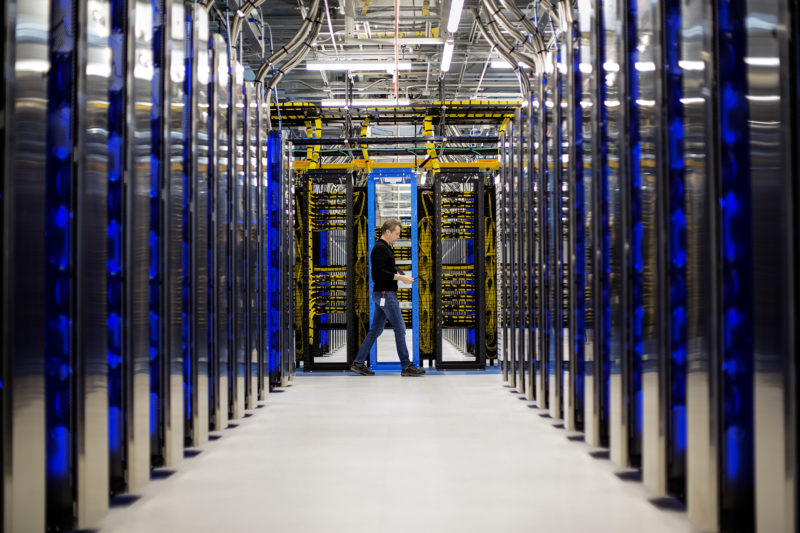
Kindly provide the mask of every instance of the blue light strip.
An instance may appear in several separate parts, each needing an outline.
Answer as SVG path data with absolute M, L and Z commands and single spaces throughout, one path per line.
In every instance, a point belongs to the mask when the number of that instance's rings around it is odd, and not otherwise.
M 643 280 L 644 272 L 643 239 L 641 154 L 641 140 L 639 124 L 640 119 L 638 102 L 639 88 L 639 78 L 637 69 L 638 53 L 636 46 L 638 41 L 637 26 L 637 2 L 629 1 L 627 13 L 627 30 L 625 51 L 628 59 L 627 63 L 628 117 L 630 200 L 630 216 L 631 232 L 630 237 L 631 287 L 632 291 L 631 338 L 633 357 L 631 367 L 631 397 L 632 435 L 641 442 L 643 427 L 643 406 L 642 369 L 644 353 L 644 317 Z
M 150 252 L 151 262 L 149 272 L 150 357 L 150 428 L 151 442 L 157 443 L 161 421 L 160 361 L 161 343 L 160 310 L 161 302 L 160 291 L 161 275 L 161 249 L 160 198 L 163 144 L 163 105 L 161 88 L 164 71 L 164 35 L 166 14 L 162 10 L 162 0 L 151 0 L 153 14 L 153 53 L 154 71 L 152 87 L 151 135 L 152 147 L 150 162 L 151 179 L 150 202 Z M 158 450 L 152 450 L 151 455 L 157 454 Z
M 750 156 L 747 92 L 747 69 L 745 64 L 747 33 L 745 26 L 747 7 L 744 0 L 718 0 L 718 37 L 719 123 L 721 175 L 720 191 L 722 256 L 722 324 L 723 328 L 722 379 L 723 414 L 722 427 L 721 493 L 723 526 L 752 529 L 754 525 L 754 479 L 753 304 L 751 224 Z
M 681 99 L 682 95 L 682 73 L 679 66 L 680 38 L 682 29 L 681 0 L 665 0 L 665 37 L 666 107 L 668 130 L 666 137 L 669 169 L 669 253 L 670 263 L 669 280 L 670 286 L 669 307 L 671 311 L 669 328 L 670 332 L 670 353 L 669 374 L 670 378 L 668 447 L 669 463 L 674 466 L 681 465 L 677 470 L 685 471 L 687 436 L 686 390 L 687 354 L 686 263 L 687 259 L 686 242 L 686 219 L 684 207 L 684 128 Z M 685 492 L 685 486 L 671 490 Z
M 281 136 L 280 132 L 270 132 L 268 142 L 268 177 L 267 190 L 268 212 L 268 236 L 266 245 L 269 253 L 268 274 L 268 307 L 269 369 L 270 377 L 273 382 L 280 380 L 281 358 L 280 334 L 281 328 L 281 309 L 280 242 L 282 199 L 281 191 L 282 151 Z
M 73 292 L 72 285 L 73 251 L 73 177 L 72 160 L 73 138 L 73 113 L 72 100 L 75 89 L 74 71 L 75 55 L 75 21 L 71 3 L 67 0 L 54 0 L 51 4 L 50 72 L 48 76 L 46 196 L 45 240 L 46 252 L 45 279 L 45 370 L 46 404 L 46 473 L 47 519 L 49 527 L 70 529 L 72 525 L 72 454 L 73 450 L 71 385 L 73 369 Z
M 582 100 L 582 81 L 580 67 L 581 55 L 579 22 L 574 22 L 572 28 L 572 41 L 576 44 L 573 51 L 573 61 L 571 67 L 574 74 L 573 96 L 576 104 L 574 110 L 574 125 L 573 154 L 575 158 L 572 165 L 575 173 L 574 205 L 575 209 L 575 259 L 574 264 L 575 294 L 576 301 L 575 310 L 575 326 L 572 330 L 574 337 L 574 350 L 571 356 L 576 358 L 576 373 L 574 378 L 575 394 L 575 410 L 578 415 L 578 419 L 582 420 L 584 409 L 585 342 L 585 308 L 584 297 L 586 284 L 584 259 L 585 255 L 585 215 L 586 207 L 583 160 L 583 109 L 580 104 Z
M 109 92 L 109 117 L 108 222 L 107 237 L 108 255 L 107 259 L 108 289 L 108 320 L 109 410 L 108 414 L 109 434 L 109 449 L 112 463 L 111 474 L 115 477 L 121 473 L 113 466 L 122 461 L 124 435 L 123 404 L 123 306 L 124 302 L 122 276 L 124 257 L 123 233 L 124 195 L 123 175 L 125 159 L 124 136 L 125 119 L 126 51 L 126 18 L 125 0 L 111 0 L 111 28 L 110 42 L 112 57 L 112 74 Z M 118 488 L 111 485 L 112 493 Z

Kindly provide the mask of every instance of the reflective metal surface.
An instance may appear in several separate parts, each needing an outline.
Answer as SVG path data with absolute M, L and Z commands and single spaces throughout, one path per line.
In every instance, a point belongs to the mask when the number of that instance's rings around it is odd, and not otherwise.
M 682 6 L 681 60 L 683 67 L 683 108 L 685 140 L 685 211 L 687 232 L 686 237 L 687 368 L 686 389 L 687 423 L 687 469 L 687 503 L 690 520 L 706 531 L 719 529 L 719 413 L 718 352 L 718 331 L 713 319 L 719 312 L 717 273 L 718 267 L 717 255 L 712 251 L 718 248 L 716 222 L 712 208 L 716 199 L 715 170 L 716 147 L 714 141 L 715 107 L 711 87 L 714 66 L 712 36 L 712 5 L 684 0 Z
M 258 138 L 258 99 L 254 82 L 245 82 L 245 135 L 245 188 L 246 278 L 246 369 L 245 400 L 247 409 L 255 408 L 258 398 L 259 363 L 261 346 L 259 342 L 260 336 L 260 326 L 258 271 L 259 230 L 260 224 L 258 207 L 260 203 Z
M 183 159 L 184 140 L 183 123 L 183 102 L 185 71 L 183 41 L 185 36 L 183 3 L 178 0 L 165 1 L 164 53 L 163 98 L 162 108 L 164 129 L 162 157 L 165 162 L 162 168 L 162 216 L 163 234 L 161 240 L 161 260 L 164 277 L 162 288 L 162 330 L 161 372 L 163 377 L 161 385 L 162 447 L 163 465 L 169 467 L 177 465 L 183 458 L 184 435 L 183 408 L 183 352 L 182 348 L 183 312 L 182 282 L 184 275 L 182 256 L 183 215 L 182 208 L 184 192 L 183 179 L 184 166 Z
M 669 312 L 666 270 L 665 264 L 667 248 L 664 243 L 669 235 L 664 224 L 668 190 L 665 186 L 668 169 L 664 163 L 666 156 L 664 143 L 666 122 L 659 110 L 664 109 L 662 82 L 664 74 L 664 63 L 662 59 L 662 25 L 661 6 L 655 0 L 639 0 L 636 5 L 637 63 L 637 99 L 639 119 L 640 152 L 638 165 L 641 173 L 641 273 L 643 289 L 641 297 L 642 303 L 641 325 L 642 391 L 642 461 L 643 483 L 655 495 L 661 496 L 667 493 L 667 408 L 666 395 L 669 387 L 665 362 L 669 356 L 667 340 L 666 317 Z
M 231 205 L 230 269 L 232 290 L 230 294 L 232 339 L 231 345 L 229 405 L 229 414 L 232 419 L 244 417 L 245 401 L 246 354 L 245 314 L 246 306 L 246 268 L 245 201 L 245 182 L 246 178 L 245 159 L 245 125 L 243 71 L 238 62 L 232 59 L 230 64 L 231 82 L 229 125 L 229 156 L 231 183 L 230 191 Z
M 129 122 L 126 134 L 126 154 L 127 170 L 123 178 L 126 188 L 125 229 L 125 250 L 124 313 L 123 326 L 128 332 L 123 354 L 125 442 L 126 450 L 124 460 L 128 491 L 137 491 L 150 480 L 149 406 L 150 402 L 149 364 L 149 341 L 150 327 L 148 293 L 148 274 L 150 258 L 149 239 L 149 205 L 151 178 L 150 174 L 152 85 L 153 69 L 152 36 L 152 8 L 149 1 L 136 0 L 130 11 L 127 39 L 128 65 L 125 103 Z
M 792 253 L 792 234 L 796 236 L 798 216 L 797 177 L 796 124 L 798 109 L 797 21 L 799 14 L 796 3 L 792 11 L 789 2 L 748 2 L 747 51 L 746 68 L 751 176 L 753 293 L 754 407 L 754 457 L 755 528 L 759 531 L 791 532 L 798 530 L 797 423 L 797 381 L 798 255 Z M 794 26 L 787 24 L 794 17 Z
M 46 147 L 46 74 L 50 67 L 48 53 L 49 1 L 4 2 L 7 32 L 4 50 L 9 62 L 6 66 L 4 115 L 4 129 L 15 134 L 4 137 L 3 202 L 3 246 L 9 253 L 3 255 L 3 403 L 3 531 L 43 531 L 45 527 L 45 404 L 44 381 L 44 310 L 41 303 L 44 297 L 44 231 Z
M 227 46 L 221 34 L 214 34 L 211 38 L 211 66 L 210 161 L 211 169 L 210 188 L 213 199 L 213 223 L 210 229 L 213 245 L 214 266 L 210 279 L 213 285 L 212 307 L 215 311 L 211 319 L 215 341 L 209 354 L 209 379 L 211 428 L 217 430 L 227 427 L 228 413 L 229 359 L 229 299 L 228 240 L 230 219 L 229 208 L 229 174 L 228 141 L 229 84 Z
M 184 110 L 189 120 L 185 168 L 189 177 L 190 227 L 190 281 L 191 291 L 188 303 L 190 308 L 187 314 L 190 319 L 190 341 L 187 382 L 188 400 L 186 404 L 187 444 L 194 446 L 202 445 L 208 438 L 209 403 L 208 398 L 209 304 L 208 298 L 209 290 L 208 274 L 209 244 L 208 212 L 209 208 L 209 150 L 208 133 L 210 64 L 209 45 L 208 14 L 202 6 L 195 4 L 190 14 L 190 50 L 191 72 L 194 77 L 187 86 L 187 97 L 188 109 Z
M 109 81 L 111 70 L 111 57 L 109 43 L 111 25 L 109 3 L 101 0 L 92 0 L 80 5 L 77 15 L 77 77 L 76 182 L 76 227 L 77 327 L 75 340 L 77 349 L 75 398 L 76 406 L 76 468 L 74 496 L 77 528 L 86 528 L 98 521 L 108 510 L 109 459 L 108 418 L 107 297 L 106 267 L 108 136 Z

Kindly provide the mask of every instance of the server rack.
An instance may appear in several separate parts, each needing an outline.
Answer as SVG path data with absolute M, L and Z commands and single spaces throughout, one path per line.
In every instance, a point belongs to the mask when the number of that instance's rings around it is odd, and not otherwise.
M 45 380 L 44 340 L 45 314 L 42 303 L 45 297 L 45 212 L 47 149 L 47 73 L 50 68 L 48 37 L 50 3 L 44 0 L 4 4 L 3 11 L 7 29 L 4 39 L 4 58 L 10 75 L 3 78 L 4 109 L 3 118 L 4 130 L 15 134 L 4 136 L 3 181 L 3 244 L 8 253 L 3 254 L 3 334 L 2 444 L 4 462 L 3 519 L 5 532 L 29 529 L 45 530 L 45 420 L 46 404 L 43 392 Z
M 420 315 L 418 336 L 419 340 L 419 356 L 421 365 L 427 360 L 431 368 L 435 363 L 436 353 L 435 349 L 436 339 L 434 314 L 435 310 L 434 302 L 435 294 L 439 289 L 434 272 L 435 260 L 433 256 L 435 237 L 435 209 L 434 190 L 433 186 L 420 186 L 417 191 L 418 219 L 417 223 L 418 243 L 418 275 L 419 311 Z
M 109 175 L 109 221 L 111 225 L 109 267 L 109 420 L 111 492 L 115 493 L 136 490 L 149 480 L 150 454 L 149 414 L 150 400 L 150 327 L 148 294 L 150 257 L 150 192 L 152 181 L 150 162 L 152 148 L 149 103 L 152 97 L 153 56 L 152 47 L 152 10 L 149 2 L 136 1 L 132 4 L 115 0 L 111 5 L 112 37 L 112 59 L 116 67 L 111 87 L 111 130 L 110 149 L 113 163 Z
M 295 315 L 299 314 L 295 305 L 295 299 L 293 291 L 288 288 L 293 286 L 295 258 L 295 219 L 297 215 L 294 209 L 295 184 L 292 151 L 292 145 L 282 135 L 281 162 L 282 190 L 283 201 L 282 206 L 283 216 L 281 248 L 282 256 L 281 270 L 283 274 L 281 289 L 282 302 L 281 353 L 281 386 L 286 386 L 289 382 L 294 380 L 296 363 L 294 326 L 295 322 Z
M 291 311 L 293 306 L 293 288 L 294 245 L 293 194 L 291 188 L 293 181 L 293 176 L 287 160 L 289 152 L 283 132 L 270 132 L 266 143 L 267 149 L 267 165 L 265 170 L 266 192 L 265 202 L 267 226 L 264 245 L 265 251 L 265 261 L 264 275 L 266 291 L 266 323 L 267 377 L 269 387 L 286 386 L 292 377 L 294 360 L 294 318 Z
M 245 81 L 244 86 L 243 118 L 244 188 L 244 231 L 245 235 L 244 264 L 244 285 L 243 289 L 245 301 L 244 321 L 245 373 L 245 409 L 255 409 L 258 396 L 261 349 L 260 315 L 258 285 L 260 223 L 258 216 L 261 192 L 259 171 L 258 132 L 258 98 L 254 83 Z
M 434 279 L 439 280 L 439 285 L 434 292 L 434 340 L 436 369 L 476 368 L 483 369 L 486 363 L 486 331 L 485 270 L 483 261 L 478 260 L 476 254 L 481 254 L 485 249 L 485 217 L 484 177 L 482 173 L 467 169 L 461 172 L 448 169 L 441 171 L 434 176 L 434 202 L 435 210 L 433 244 Z M 444 329 L 466 330 L 459 338 L 452 337 L 449 342 L 463 342 L 460 348 L 473 354 L 475 361 L 444 361 L 443 356 Z
M 185 311 L 187 319 L 184 323 L 184 430 L 186 446 L 198 446 L 208 440 L 208 347 L 209 343 L 208 294 L 209 289 L 208 270 L 209 149 L 208 136 L 209 95 L 208 90 L 210 73 L 208 14 L 202 6 L 195 4 L 187 14 L 186 67 L 184 106 L 184 195 L 183 262 L 185 271 L 183 291 Z
M 215 33 L 211 38 L 211 84 L 210 140 L 210 204 L 212 208 L 211 222 L 213 274 L 210 278 L 212 288 L 210 321 L 213 341 L 209 354 L 209 405 L 210 429 L 219 430 L 226 428 L 228 424 L 229 358 L 229 298 L 230 272 L 228 267 L 229 229 L 231 222 L 229 199 L 230 174 L 228 117 L 229 87 L 227 44 L 221 35 Z
M 304 230 L 302 236 L 306 249 L 303 264 L 303 327 L 303 359 L 304 371 L 327 370 L 347 370 L 359 349 L 358 340 L 351 331 L 357 331 L 356 299 L 367 297 L 355 289 L 355 275 L 356 243 L 364 238 L 356 234 L 356 228 L 366 228 L 362 221 L 357 224 L 353 173 L 337 171 L 310 170 L 300 177 L 304 184 L 302 213 Z M 345 361 L 333 362 L 320 362 L 315 359 L 325 353 L 335 352 L 345 341 L 347 345 Z M 358 218 L 363 218 L 363 192 Z M 344 251 L 340 248 L 343 236 L 345 241 Z
M 183 330 L 184 320 L 183 279 L 184 275 L 183 258 L 184 147 L 185 139 L 184 125 L 185 63 L 184 39 L 186 35 L 184 6 L 182 2 L 176 0 L 164 3 L 164 23 L 153 28 L 162 53 L 155 59 L 162 66 L 159 86 L 161 119 L 154 142 L 160 149 L 153 151 L 161 158 L 160 183 L 159 221 L 161 229 L 158 241 L 159 263 L 162 274 L 160 281 L 159 329 L 161 340 L 157 365 L 151 365 L 151 397 L 157 398 L 158 404 L 153 404 L 151 427 L 155 427 L 156 438 L 151 437 L 151 460 L 153 466 L 173 467 L 182 460 L 184 443 L 184 405 Z
M 245 212 L 245 151 L 244 147 L 245 127 L 243 69 L 237 61 L 231 60 L 230 64 L 231 80 L 231 89 L 229 99 L 229 136 L 230 186 L 229 194 L 231 222 L 230 226 L 228 259 L 230 276 L 229 309 L 230 336 L 229 391 L 229 418 L 240 418 L 244 416 L 245 404 L 245 383 L 247 366 L 246 353 L 246 286 L 245 282 L 247 274 L 245 257 L 246 251 Z

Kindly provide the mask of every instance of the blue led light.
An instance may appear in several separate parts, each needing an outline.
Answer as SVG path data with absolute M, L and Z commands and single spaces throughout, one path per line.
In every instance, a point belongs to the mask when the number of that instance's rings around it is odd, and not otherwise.
M 641 440 L 643 425 L 642 371 L 644 351 L 644 273 L 642 195 L 641 154 L 641 141 L 639 104 L 639 74 L 637 68 L 631 68 L 638 64 L 637 7 L 635 2 L 630 2 L 628 6 L 627 21 L 626 50 L 628 59 L 627 78 L 628 98 L 628 128 L 630 169 L 628 174 L 630 178 L 631 224 L 630 247 L 632 298 L 631 340 L 633 345 L 633 354 L 631 384 L 631 390 L 633 402 L 631 409 L 633 415 L 634 435 Z
M 753 297 L 751 251 L 750 179 L 749 107 L 745 97 L 747 93 L 747 70 L 744 59 L 747 54 L 746 4 L 745 0 L 720 0 L 717 5 L 719 67 L 717 74 L 719 82 L 720 184 L 720 220 L 722 255 L 722 392 L 723 402 L 722 425 L 722 473 L 721 491 L 723 524 L 744 524 L 745 530 L 753 527 L 754 426 L 753 399 Z
M 685 465 L 687 432 L 686 413 L 686 386 L 687 322 L 686 299 L 686 219 L 684 209 L 684 129 L 682 107 L 682 74 L 679 64 L 681 24 L 681 0 L 665 0 L 665 32 L 666 118 L 669 132 L 666 137 L 669 172 L 668 176 L 669 198 L 669 255 L 670 261 L 669 280 L 670 286 L 669 307 L 672 311 L 670 315 L 669 370 L 670 382 L 669 407 L 671 414 L 668 435 L 671 462 L 675 465 Z

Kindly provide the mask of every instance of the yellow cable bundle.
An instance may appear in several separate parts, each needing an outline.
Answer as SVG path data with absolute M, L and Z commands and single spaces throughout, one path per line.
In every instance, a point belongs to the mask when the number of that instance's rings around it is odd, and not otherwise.
M 438 173 L 440 170 L 440 165 L 433 141 L 427 141 L 426 146 L 427 152 L 431 159 L 431 164 L 434 174 Z M 423 132 L 425 137 L 433 137 L 432 118 L 431 114 L 424 117 L 423 127 L 424 126 Z

